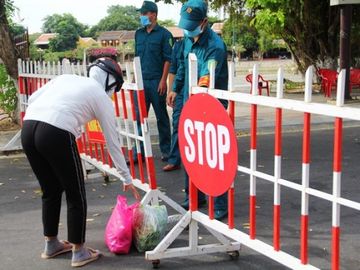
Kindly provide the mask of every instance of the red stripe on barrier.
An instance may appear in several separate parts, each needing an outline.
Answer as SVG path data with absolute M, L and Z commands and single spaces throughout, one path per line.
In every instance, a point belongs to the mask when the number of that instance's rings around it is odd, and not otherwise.
M 102 144 L 100 144 L 100 148 L 101 152 L 100 151 L 101 155 L 101 159 L 103 164 L 105 164 L 105 158 L 104 145 Z
M 191 180 L 190 176 L 189 178 L 189 202 L 190 206 L 189 207 L 190 211 L 197 211 L 198 209 L 198 190 L 196 186 L 195 186 Z
M 80 153 L 84 153 L 84 147 L 83 143 L 82 138 L 80 138 L 76 140 L 78 151 Z
M 115 113 L 118 118 L 120 115 L 120 111 L 118 97 L 117 93 L 115 92 L 113 96 L 114 96 L 115 109 Z
M 140 119 L 141 123 L 144 123 L 144 118 L 147 118 L 147 113 L 145 99 L 145 94 L 144 90 L 139 90 L 141 91 L 137 91 L 138 102 L 140 115 Z
M 124 118 L 124 119 L 128 119 L 127 109 L 126 104 L 125 93 L 124 89 L 121 89 L 121 99 L 123 108 Z
M 19 94 L 24 94 L 23 82 L 23 78 L 22 77 L 18 77 L 18 84 L 19 90 Z
M 38 78 L 34 78 L 34 92 L 36 92 L 38 88 Z
M 143 163 L 142 156 L 141 152 L 139 153 L 137 153 L 137 157 L 139 166 L 138 165 L 139 169 L 140 179 L 142 183 L 145 183 L 144 171 L 143 167 Z
M 98 146 L 95 142 L 94 146 L 95 156 L 96 160 L 99 160 Z
M 88 155 L 88 150 L 87 152 L 88 148 L 87 150 L 86 140 L 86 136 L 84 131 L 82 134 L 82 138 L 83 148 L 85 154 Z
M 31 80 L 31 94 L 33 94 L 36 90 L 36 80 L 37 79 L 33 78 Z
M 229 229 L 234 229 L 235 226 L 234 221 L 234 203 L 235 205 L 234 199 L 234 195 L 235 191 L 234 188 L 230 188 L 228 192 L 228 225 Z
M 333 227 L 332 230 L 332 270 L 338 270 L 340 269 L 340 265 L 339 261 L 340 257 L 340 227 Z
M 306 164 L 309 164 L 310 162 L 310 126 L 311 114 L 309 113 L 304 113 L 304 121 L 303 140 L 303 151 L 302 162 Z
M 274 205 L 274 218 L 273 223 L 274 229 L 273 240 L 273 244 L 274 250 L 279 251 L 280 249 L 280 213 L 280 205 Z
M 208 198 L 209 208 L 209 217 L 212 221 L 214 218 L 214 198 L 213 196 L 209 196 Z
M 94 156 L 92 147 L 92 143 L 89 142 L 89 149 L 90 153 L 89 153 L 92 159 Z
M 231 120 L 234 125 L 235 121 L 235 103 L 234 101 L 230 101 L 229 104 L 229 111 L 228 113 Z
M 305 265 L 308 264 L 308 215 L 302 215 L 301 218 L 301 237 L 300 242 L 301 240 L 300 246 L 301 244 L 300 251 L 300 257 L 301 263 Z
M 276 111 L 276 121 L 275 126 L 276 124 L 275 131 L 275 155 L 280 156 L 282 153 L 281 137 L 282 135 L 282 109 L 277 108 Z
M 28 78 L 24 78 L 25 88 L 24 87 L 24 92 L 26 95 L 30 95 L 29 90 L 29 82 Z
M 333 168 L 334 172 L 341 172 L 342 168 L 342 129 L 343 123 L 341 118 L 336 118 L 335 120 L 335 124 L 334 143 L 334 151 L 333 164 Z
M 147 171 L 149 179 L 149 184 L 151 189 L 153 189 L 153 190 L 157 188 L 156 178 L 155 175 L 155 167 L 153 157 L 146 157 L 147 169 L 149 171 Z
M 257 110 L 257 105 L 252 104 L 251 107 L 251 144 L 251 149 L 256 149 L 257 145 Z
M 250 239 L 255 239 L 256 235 L 256 196 L 250 196 Z

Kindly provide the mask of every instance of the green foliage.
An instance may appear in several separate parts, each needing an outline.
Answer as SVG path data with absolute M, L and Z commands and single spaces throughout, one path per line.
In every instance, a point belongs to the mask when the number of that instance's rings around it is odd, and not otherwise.
M 215 23 L 222 22 L 218 17 L 210 16 L 209 15 L 208 20 L 210 27 Z
M 43 32 L 48 33 L 57 33 L 58 35 L 54 38 L 50 40 L 49 47 L 52 52 L 63 52 L 69 50 L 75 49 L 79 36 L 84 36 L 87 26 L 77 21 L 77 20 L 73 15 L 65 13 L 61 15 L 60 14 L 56 14 L 49 16 L 44 19 L 44 23 L 42 28 Z
M 26 31 L 25 27 L 19 24 L 11 22 L 9 25 L 10 29 L 10 31 L 13 37 L 24 33 Z
M 10 32 L 13 37 L 17 35 L 22 34 L 26 31 L 25 27 L 19 24 L 14 22 L 12 18 L 13 17 L 15 12 L 17 9 L 15 5 L 13 0 L 5 0 L 5 14 L 7 18 L 9 25 Z
M 176 22 L 175 21 L 171 19 L 166 19 L 168 20 L 158 20 L 158 24 L 164 27 L 167 27 L 176 26 Z
M 35 60 L 41 60 L 44 53 L 42 50 L 35 46 L 34 41 L 42 34 L 38 33 L 33 33 L 35 34 L 30 34 L 29 36 L 30 48 L 29 46 L 30 59 Z
M 82 61 L 83 59 L 84 48 L 77 48 L 77 49 L 60 52 L 54 52 L 48 51 L 44 53 L 43 58 L 44 61 L 56 62 L 60 61 L 65 58 L 66 58 L 72 61 Z
M 258 45 L 257 41 L 259 37 L 259 35 L 255 27 L 250 25 L 251 17 L 241 14 L 235 14 L 225 22 L 223 30 L 223 37 L 226 44 L 230 48 L 234 46 L 242 48 L 250 52 L 258 51 Z
M 14 81 L 9 77 L 7 73 L 4 65 L 0 64 L 0 108 L 1 108 L 8 114 L 12 116 L 16 109 L 17 101 L 17 90 L 15 86 Z
M 5 14 L 8 20 L 13 16 L 16 9 L 15 4 L 14 6 L 14 1 L 12 0 L 5 0 Z
M 233 15 L 239 15 L 245 6 L 248 14 L 254 19 L 248 23 L 259 31 L 263 32 L 258 41 L 260 45 L 260 50 L 271 45 L 268 41 L 274 34 L 276 39 L 279 37 L 286 42 L 287 48 L 291 51 L 300 71 L 304 73 L 306 69 L 309 65 L 321 65 L 327 62 L 333 63 L 331 68 L 336 68 L 337 59 L 339 55 L 339 42 L 340 24 L 339 20 L 340 16 L 339 7 L 329 7 L 329 0 L 308 1 L 290 0 L 207 0 L 213 9 L 224 7 L 228 14 Z M 360 19 L 360 5 L 353 5 L 351 41 L 351 47 L 353 66 L 356 60 L 360 58 Z M 170 3 L 177 1 L 175 0 L 158 0 L 160 1 Z M 240 42 L 245 47 L 249 47 L 236 39 L 232 44 Z M 230 26 L 225 32 L 232 31 Z M 236 37 L 243 34 L 236 32 Z M 228 36 L 227 43 L 231 42 Z M 267 37 L 263 36 L 265 33 Z
M 76 30 L 77 35 L 82 36 L 84 35 L 85 31 L 88 27 L 85 25 L 81 23 L 72 15 L 68 13 L 63 13 L 65 14 L 56 14 L 50 15 L 44 18 L 43 20 L 44 22 L 42 27 L 42 31 L 45 33 L 66 33 L 66 31 L 70 30 L 75 32 Z
M 279 46 L 274 43 L 275 38 L 276 39 L 274 35 L 269 35 L 267 32 L 263 31 L 259 31 L 259 37 L 257 42 L 258 42 L 260 54 L 273 49 L 279 47 Z
M 107 12 L 107 16 L 100 21 L 97 25 L 93 26 L 88 32 L 89 36 L 95 37 L 99 32 L 105 31 L 128 30 L 136 30 L 139 26 L 140 28 L 139 14 L 136 10 L 136 7 L 132 6 L 127 6 L 113 5 L 108 8 Z

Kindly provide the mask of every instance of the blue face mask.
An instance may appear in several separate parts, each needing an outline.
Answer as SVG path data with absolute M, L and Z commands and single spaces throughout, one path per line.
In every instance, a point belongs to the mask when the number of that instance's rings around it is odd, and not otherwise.
M 146 16 L 142 15 L 141 17 L 140 15 L 140 19 L 141 25 L 145 27 L 146 26 L 150 25 L 151 23 L 148 16 Z
M 188 37 L 193 38 L 201 34 L 202 32 L 200 24 L 199 26 L 192 31 L 191 31 L 184 29 L 184 35 Z

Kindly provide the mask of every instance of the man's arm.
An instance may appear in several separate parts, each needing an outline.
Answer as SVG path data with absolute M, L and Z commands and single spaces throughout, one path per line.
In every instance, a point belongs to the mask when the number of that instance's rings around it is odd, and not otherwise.
M 162 77 L 159 84 L 158 91 L 160 95 L 164 95 L 167 91 L 167 78 L 169 73 L 170 63 L 169 61 L 166 61 L 164 64 Z
M 219 75 L 223 64 L 226 59 L 224 59 L 224 51 L 221 49 L 217 48 L 212 50 L 208 53 L 208 56 L 204 63 L 203 62 L 200 71 L 198 85 L 202 87 L 209 87 L 210 85 L 210 70 L 211 68 L 215 68 L 215 80 Z
M 174 100 L 176 95 L 176 93 L 174 93 L 173 95 L 173 86 L 174 80 L 176 75 L 172 73 L 169 73 L 168 82 L 169 88 L 168 86 L 167 99 L 167 105 L 173 108 L 174 106 Z M 174 98 L 173 96 L 175 94 Z
M 169 31 L 166 31 L 164 35 L 163 34 L 162 47 L 162 55 L 165 62 L 164 62 L 162 78 L 161 78 L 158 89 L 159 94 L 162 95 L 166 94 L 167 90 L 167 80 L 171 63 L 172 59 L 172 55 L 173 49 L 172 49 L 174 42 L 174 41 L 173 37 Z

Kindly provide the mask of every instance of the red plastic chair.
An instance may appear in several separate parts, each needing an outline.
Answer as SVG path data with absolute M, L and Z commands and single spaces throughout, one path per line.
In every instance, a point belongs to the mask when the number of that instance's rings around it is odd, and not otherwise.
M 360 89 L 360 69 L 351 69 L 350 72 L 350 93 L 352 89 L 354 87 L 359 87 Z
M 258 75 L 258 94 L 261 95 L 262 95 L 262 89 L 266 89 L 268 97 L 269 95 L 270 97 L 270 89 L 269 82 L 268 80 L 264 80 L 262 76 L 260 75 Z M 251 88 L 250 93 L 252 93 L 252 74 L 248 74 L 246 77 L 246 81 L 250 83 L 251 84 Z
M 331 93 L 333 88 L 336 90 L 336 83 L 338 74 L 335 70 L 327 69 L 319 69 L 318 72 L 321 78 L 321 88 L 324 93 L 325 97 L 331 97 Z

